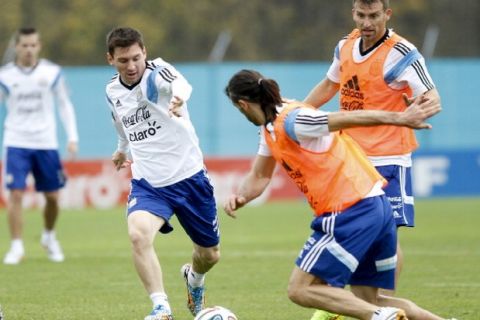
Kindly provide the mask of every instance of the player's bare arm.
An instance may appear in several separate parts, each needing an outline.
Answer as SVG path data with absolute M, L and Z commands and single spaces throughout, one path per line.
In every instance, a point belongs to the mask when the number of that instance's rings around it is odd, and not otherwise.
M 436 88 L 434 88 L 424 93 L 423 96 L 424 97 L 432 102 L 429 103 L 435 104 L 439 104 L 437 105 L 441 106 L 441 100 L 438 92 Z M 415 101 L 416 97 L 409 97 L 408 95 L 404 94 L 403 93 L 403 98 L 406 105 L 409 106 Z
M 322 106 L 330 100 L 335 96 L 339 89 L 339 84 L 332 81 L 326 77 L 322 81 L 315 86 L 303 101 L 304 103 L 309 104 L 317 108 Z
M 276 162 L 274 158 L 257 155 L 250 171 L 242 182 L 237 191 L 228 197 L 224 204 L 224 211 L 230 216 L 234 218 L 236 217 L 235 211 L 239 209 L 249 202 L 262 194 L 270 182 L 275 168 Z
M 416 98 L 414 102 L 403 112 L 392 112 L 377 110 L 367 110 L 344 112 L 333 112 L 328 115 L 329 127 L 329 131 L 336 131 L 349 128 L 363 126 L 389 125 L 402 126 L 408 127 L 414 129 L 430 129 L 432 126 L 424 121 L 433 116 L 441 111 L 441 107 L 440 104 L 430 100 L 423 95 Z
M 423 95 L 426 99 L 430 100 L 432 104 L 437 104 L 441 109 L 441 99 L 437 89 L 435 88 L 432 89 L 424 93 Z

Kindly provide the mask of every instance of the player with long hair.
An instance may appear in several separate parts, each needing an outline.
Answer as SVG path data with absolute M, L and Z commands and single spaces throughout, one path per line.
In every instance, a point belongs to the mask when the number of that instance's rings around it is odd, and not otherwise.
M 357 144 L 341 130 L 354 127 L 385 125 L 401 126 L 416 129 L 427 129 L 432 127 L 424 121 L 440 111 L 440 104 L 420 96 L 405 112 L 390 112 L 377 110 L 327 113 L 300 102 L 283 103 L 278 84 L 253 70 L 242 70 L 231 78 L 226 88 L 226 93 L 236 108 L 252 123 L 261 127 L 261 138 L 260 147 L 251 169 L 238 188 L 225 202 L 224 209 L 228 215 L 235 217 L 235 212 L 264 191 L 270 182 L 275 166 L 279 163 L 305 196 L 315 215 L 311 225 L 313 232 L 301 250 L 290 278 L 288 289 L 289 298 L 298 305 L 309 308 L 316 308 L 364 320 L 437 320 L 443 319 L 405 299 L 380 295 L 379 288 L 393 289 L 396 260 L 396 227 L 390 205 L 382 189 L 385 179 L 378 173 Z M 343 288 L 347 285 L 351 285 L 351 292 Z

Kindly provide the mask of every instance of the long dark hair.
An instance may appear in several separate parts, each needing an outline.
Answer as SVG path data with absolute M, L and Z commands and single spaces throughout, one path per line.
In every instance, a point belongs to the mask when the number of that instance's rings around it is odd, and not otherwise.
M 266 123 L 272 122 L 276 119 L 277 113 L 276 107 L 282 103 L 279 86 L 275 80 L 265 78 L 258 72 L 254 70 L 241 70 L 234 75 L 230 80 L 225 90 L 226 95 L 236 104 L 240 99 L 255 103 L 259 103 L 265 115 Z

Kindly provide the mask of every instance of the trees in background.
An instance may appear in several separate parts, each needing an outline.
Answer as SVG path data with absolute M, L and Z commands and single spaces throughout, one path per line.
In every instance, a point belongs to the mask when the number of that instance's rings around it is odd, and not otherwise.
M 224 60 L 281 61 L 330 60 L 337 41 L 352 29 L 351 0 L 332 1 L 331 0 L 163 0 L 2 0 L 0 4 L 0 53 L 5 49 L 12 34 L 19 26 L 36 26 L 43 33 L 44 55 L 60 63 L 70 65 L 92 65 L 105 63 L 105 35 L 114 26 L 132 26 L 142 31 L 146 40 L 150 56 L 160 55 L 171 61 L 206 61 L 218 35 L 223 31 L 229 31 L 232 39 Z M 480 37 L 467 38 L 468 33 L 476 34 L 480 28 L 476 13 L 480 12 L 480 2 L 473 0 L 403 0 L 391 2 L 395 13 L 391 25 L 421 49 L 428 26 L 438 26 L 440 36 L 436 47 L 435 56 L 459 57 L 480 55 Z

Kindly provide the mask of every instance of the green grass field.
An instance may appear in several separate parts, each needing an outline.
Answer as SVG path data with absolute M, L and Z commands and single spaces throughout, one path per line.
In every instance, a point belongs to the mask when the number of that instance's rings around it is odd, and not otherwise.
M 18 266 L 0 265 L 0 301 L 7 320 L 36 319 L 56 320 L 81 319 L 142 319 L 151 310 L 150 302 L 135 272 L 131 259 L 123 208 L 108 211 L 84 210 L 63 212 L 58 227 L 58 234 L 66 255 L 66 262 L 59 264 L 50 263 L 39 244 L 41 225 L 41 215 L 34 211 L 25 213 L 26 228 L 25 233 L 26 259 Z M 304 202 L 282 202 L 243 209 L 236 220 L 228 218 L 221 210 L 222 260 L 207 276 L 207 304 L 224 306 L 233 309 L 240 320 L 296 320 L 309 319 L 312 312 L 294 305 L 286 296 L 287 282 L 297 254 L 309 234 L 310 210 Z M 479 320 L 480 314 L 480 199 L 417 200 L 417 227 L 413 229 L 402 229 L 400 236 L 405 254 L 405 265 L 397 295 L 411 298 L 419 304 L 444 316 L 455 317 L 461 320 Z M 185 288 L 179 270 L 184 263 L 190 260 L 191 244 L 175 220 L 176 229 L 171 235 L 158 237 L 156 242 L 164 273 L 166 287 L 176 320 L 192 319 L 185 306 Z M 0 254 L 2 258 L 9 245 L 5 214 L 0 215 Z

